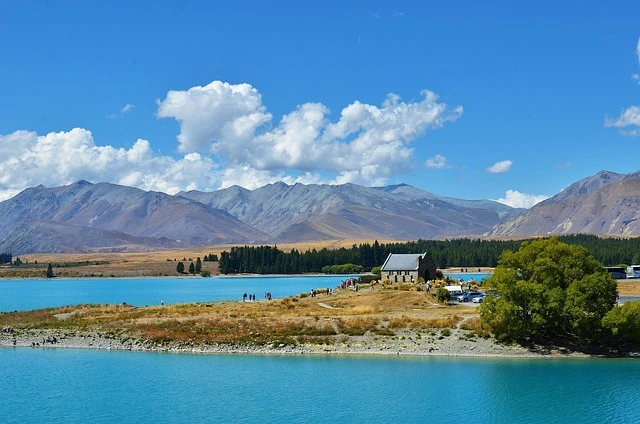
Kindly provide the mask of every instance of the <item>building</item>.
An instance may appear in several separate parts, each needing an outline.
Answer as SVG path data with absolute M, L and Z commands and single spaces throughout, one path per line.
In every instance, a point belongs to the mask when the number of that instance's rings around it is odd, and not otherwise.
M 435 265 L 427 253 L 417 254 L 395 254 L 391 253 L 385 261 L 381 269 L 381 279 L 388 279 L 391 283 L 406 282 L 417 282 L 418 278 L 422 277 L 425 281 L 435 279 L 436 273 Z

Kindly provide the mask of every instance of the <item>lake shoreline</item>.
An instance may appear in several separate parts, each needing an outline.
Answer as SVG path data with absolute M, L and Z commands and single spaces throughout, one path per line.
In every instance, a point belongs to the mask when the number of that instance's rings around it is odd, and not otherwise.
M 156 343 L 146 339 L 123 335 L 115 336 L 93 331 L 69 331 L 57 329 L 17 330 L 6 328 L 0 333 L 0 348 L 69 349 L 86 349 L 184 354 L 280 355 L 308 355 L 391 356 L 446 357 L 528 359 L 549 359 L 632 358 L 640 356 L 638 353 L 617 356 L 595 355 L 561 349 L 553 349 L 535 352 L 517 345 L 501 345 L 493 339 L 471 338 L 469 331 L 456 329 L 447 337 L 428 339 L 420 336 L 414 332 L 404 332 L 402 337 L 384 337 L 368 335 L 360 336 L 341 336 L 339 341 L 330 345 L 304 344 L 295 345 L 275 344 L 270 346 L 233 343 L 212 343 L 180 342 Z

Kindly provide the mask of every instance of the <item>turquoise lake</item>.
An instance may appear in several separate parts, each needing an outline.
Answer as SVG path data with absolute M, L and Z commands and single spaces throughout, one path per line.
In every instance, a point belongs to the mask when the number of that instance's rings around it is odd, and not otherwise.
M 634 423 L 640 421 L 640 363 L 634 360 L 468 359 L 439 358 L 200 355 L 56 349 L 1 348 L 0 423 L 44 422 L 59 423 L 165 422 L 172 423 L 449 423 Z
M 0 347 L 0 423 L 48 422 L 53 423 L 111 423 L 116 422 L 165 423 L 343 423 L 640 423 L 640 361 L 631 359 L 537 359 L 433 358 L 386 356 L 290 356 L 169 354 L 143 352 Z M 108 303 L 157 304 L 161 298 L 167 303 L 240 299 L 244 292 L 255 292 L 258 299 L 268 290 L 277 298 L 317 288 L 336 286 L 345 276 L 315 277 L 200 278 L 178 279 L 0 280 L 0 310 L 28 309 L 78 303 Z
M 209 278 L 193 277 L 98 279 L 38 279 L 0 280 L 0 312 L 28 310 L 82 304 L 119 304 L 123 302 L 136 306 L 157 305 L 162 301 L 167 304 L 229 300 L 241 300 L 244 293 L 255 294 L 257 300 L 264 299 L 265 292 L 271 293 L 274 299 L 298 294 L 320 288 L 334 288 L 350 276 L 330 275 L 311 276 L 245 277 L 213 277 Z

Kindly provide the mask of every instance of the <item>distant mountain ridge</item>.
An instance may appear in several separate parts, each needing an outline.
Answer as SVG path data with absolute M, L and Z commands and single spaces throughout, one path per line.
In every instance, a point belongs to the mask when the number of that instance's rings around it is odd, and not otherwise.
M 84 180 L 67 186 L 48 188 L 41 186 L 29 188 L 10 199 L 0 203 L 0 250 L 16 253 L 41 252 L 82 252 L 99 250 L 128 251 L 199 246 L 228 243 L 241 244 L 289 242 L 337 239 L 390 239 L 402 241 L 424 238 L 437 238 L 480 235 L 519 211 L 494 201 L 471 201 L 441 197 L 406 185 L 382 187 L 367 187 L 351 184 L 333 186 L 274 183 L 251 191 L 237 186 L 211 192 L 193 191 L 171 195 L 107 183 L 92 184 Z
M 605 170 L 570 185 L 559 193 L 527 210 L 515 209 L 491 200 L 464 200 L 440 196 L 403 184 L 380 187 L 365 187 L 354 184 L 332 185 L 314 185 L 273 183 L 251 191 L 237 186 L 211 192 L 191 191 L 172 195 L 112 184 L 81 181 L 66 186 L 49 188 L 41 186 L 29 188 L 10 199 L 0 203 L 0 251 L 17 254 L 43 252 L 136 251 L 227 244 L 266 244 L 288 242 L 355 239 L 406 240 L 464 237 L 526 237 L 543 235 L 580 233 L 633 236 L 640 235 L 640 172 L 624 175 Z
M 279 241 L 297 241 L 360 238 L 381 238 L 403 240 L 471 235 L 479 235 L 500 221 L 502 216 L 512 216 L 514 209 L 494 201 L 467 201 L 445 198 L 405 185 L 382 187 L 366 187 L 353 184 L 335 185 L 290 185 L 280 182 L 262 187 L 252 191 L 236 187 L 210 192 L 193 191 L 177 193 L 182 196 L 228 212 L 239 220 L 259 229 Z
M 584 233 L 603 235 L 633 236 L 640 235 L 640 172 L 625 175 L 602 170 L 598 174 L 578 181 L 554 196 L 538 204 L 507 221 L 499 224 L 486 233 L 487 236 L 497 237 L 512 236 L 523 236 Z
M 13 198 L 0 203 L 0 250 L 16 252 L 62 252 L 85 251 L 90 246 L 96 249 L 106 247 L 122 249 L 169 248 L 208 244 L 264 242 L 270 238 L 266 235 L 240 222 L 227 213 L 179 196 L 173 196 L 158 192 L 146 192 L 140 189 L 105 183 L 92 184 L 83 180 L 67 186 L 51 188 L 40 186 L 24 190 Z M 56 235 L 46 247 L 39 240 L 54 231 Z M 32 235 L 27 240 L 24 236 L 25 230 Z

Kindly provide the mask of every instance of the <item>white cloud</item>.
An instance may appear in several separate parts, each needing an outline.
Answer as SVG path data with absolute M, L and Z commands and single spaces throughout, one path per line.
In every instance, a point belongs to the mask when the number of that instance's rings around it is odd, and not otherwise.
M 435 93 L 424 90 L 420 101 L 407 103 L 390 93 L 380 107 L 356 101 L 341 110 L 339 119 L 333 122 L 328 119 L 330 111 L 325 105 L 318 103 L 304 103 L 282 117 L 275 127 L 272 123 L 272 116 L 263 105 L 260 93 L 249 84 L 234 85 L 216 80 L 206 86 L 193 87 L 185 91 L 170 91 L 164 100 L 158 102 L 157 117 L 174 118 L 180 122 L 181 130 L 178 140 L 182 152 L 210 153 L 224 157 L 232 168 L 248 168 L 279 173 L 289 169 L 305 173 L 329 172 L 338 174 L 337 180 L 359 181 L 363 183 L 378 181 L 412 167 L 412 143 L 429 129 L 441 127 L 444 123 L 458 119 L 463 111 L 461 107 L 451 109 L 439 102 Z
M 179 159 L 154 154 L 148 141 L 139 139 L 128 149 L 95 145 L 91 132 L 80 127 L 67 132 L 53 132 L 41 137 L 33 132 L 19 131 L 0 137 L 0 200 L 8 199 L 25 188 L 43 183 L 49 186 L 64 185 L 83 179 L 95 182 L 110 182 L 137 187 L 147 190 L 156 190 L 172 194 L 182 190 L 198 188 L 217 188 L 219 175 L 216 166 L 210 158 L 192 154 Z
M 271 115 L 267 113 L 262 103 L 260 93 L 249 84 L 240 84 L 234 85 L 219 81 L 214 81 L 204 87 L 200 86 L 192 87 L 185 91 L 169 91 L 165 99 L 158 102 L 157 116 L 161 118 L 174 117 L 180 124 L 181 131 L 178 137 L 180 152 L 203 152 L 207 153 L 219 147 L 224 149 L 226 153 L 233 153 L 239 145 L 241 149 L 247 141 L 252 139 L 257 128 L 261 125 L 271 120 Z
M 628 129 L 625 127 L 640 127 L 640 106 L 630 106 L 621 112 L 617 119 L 610 119 L 605 115 L 605 127 L 610 127 L 621 128 L 620 133 L 625 136 L 632 137 L 640 136 L 640 128 L 634 128 Z M 639 64 L 640 64 L 640 36 L 636 46 L 636 52 Z M 633 74 L 632 78 L 640 83 L 640 74 Z
M 503 173 L 509 171 L 513 163 L 511 160 L 503 160 L 505 161 L 501 161 L 497 162 L 485 170 L 488 172 L 491 173 Z
M 514 190 L 507 190 L 504 198 L 497 199 L 496 201 L 515 208 L 529 208 L 542 201 L 550 197 L 543 195 L 538 195 L 522 193 L 518 191 Z
M 461 106 L 451 109 L 439 101 L 434 93 L 424 90 L 420 99 L 414 102 L 404 102 L 397 96 L 390 93 L 380 107 L 356 101 L 342 109 L 337 120 L 329 119 L 330 109 L 319 103 L 305 103 L 283 116 L 276 125 L 263 105 L 260 93 L 248 83 L 236 85 L 215 81 L 203 87 L 193 87 L 185 91 L 170 91 L 164 100 L 158 102 L 157 116 L 175 118 L 180 124 L 179 147 L 182 157 L 163 156 L 152 150 L 149 140 L 138 139 L 129 149 L 96 144 L 91 131 L 81 128 L 41 135 L 26 130 L 0 136 L 0 200 L 9 198 L 25 188 L 43 183 L 49 187 L 67 184 L 83 179 L 95 182 L 109 182 L 169 193 L 190 189 L 211 190 L 237 184 L 249 188 L 255 188 L 274 181 L 336 184 L 351 182 L 366 185 L 384 185 L 390 176 L 411 170 L 413 151 L 411 144 L 428 131 L 458 119 L 462 113 Z M 134 106 L 128 103 L 120 110 L 120 114 L 129 113 Z
M 623 128 L 629 126 L 640 126 L 640 106 L 631 106 L 621 112 L 620 116 L 614 120 L 605 118 L 605 126 L 610 127 Z
M 125 106 L 121 108 L 118 114 L 110 114 L 106 116 L 109 119 L 115 119 L 119 117 L 121 117 L 130 112 L 135 106 L 131 104 L 126 104 Z
M 441 169 L 446 168 L 450 167 L 450 166 L 445 157 L 439 154 L 427 159 L 425 163 L 426 168 Z

